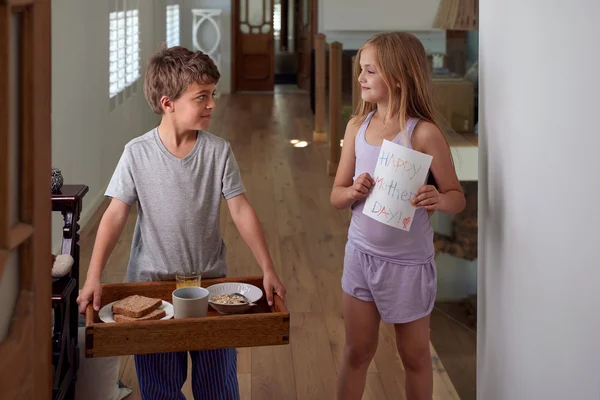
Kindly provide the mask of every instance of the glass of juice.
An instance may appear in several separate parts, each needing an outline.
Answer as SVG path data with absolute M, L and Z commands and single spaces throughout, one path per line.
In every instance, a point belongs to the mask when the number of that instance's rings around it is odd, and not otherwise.
M 189 271 L 180 270 L 176 272 L 176 288 L 180 288 L 190 286 L 201 286 L 201 272 Z

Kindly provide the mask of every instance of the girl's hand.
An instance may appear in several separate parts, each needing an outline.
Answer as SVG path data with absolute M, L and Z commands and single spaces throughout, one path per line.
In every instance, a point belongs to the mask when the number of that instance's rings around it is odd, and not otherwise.
M 411 201 L 411 204 L 416 207 L 420 207 L 424 208 L 429 211 L 435 211 L 440 208 L 441 198 L 440 194 L 435 186 L 429 185 L 421 186 Z
M 358 201 L 368 196 L 370 189 L 375 183 L 373 179 L 369 173 L 363 173 L 355 180 L 353 184 L 350 188 L 351 190 L 351 196 L 353 200 Z

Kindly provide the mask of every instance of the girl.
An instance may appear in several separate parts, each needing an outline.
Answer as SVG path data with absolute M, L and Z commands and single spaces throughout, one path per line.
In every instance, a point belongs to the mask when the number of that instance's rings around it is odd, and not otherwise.
M 358 52 L 354 69 L 362 90 L 360 103 L 346 130 L 341 158 L 331 195 L 331 204 L 338 209 L 352 208 L 352 215 L 346 247 L 342 280 L 343 296 L 343 310 L 346 338 L 342 364 L 337 383 L 337 399 L 361 399 L 365 386 L 367 369 L 377 349 L 380 318 L 395 326 L 397 348 L 406 372 L 406 396 L 408 400 L 432 399 L 433 375 L 429 343 L 429 318 L 436 296 L 436 272 L 434 258 L 433 235 L 429 216 L 436 210 L 448 214 L 460 213 L 465 207 L 465 198 L 455 172 L 449 147 L 435 119 L 426 54 L 421 42 L 414 36 L 407 33 L 395 32 L 376 35 L 364 44 Z M 412 200 L 412 204 L 417 208 L 410 231 L 406 232 L 383 224 L 362 214 L 364 203 L 374 182 L 373 175 L 381 145 L 384 139 L 432 156 L 429 182 L 419 189 Z

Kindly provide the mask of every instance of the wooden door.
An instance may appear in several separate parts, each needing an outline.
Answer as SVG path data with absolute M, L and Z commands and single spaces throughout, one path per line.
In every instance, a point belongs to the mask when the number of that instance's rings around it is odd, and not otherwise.
M 0 399 L 42 400 L 51 398 L 52 371 L 51 366 L 51 226 L 50 177 L 51 166 L 50 101 L 50 57 L 50 0 L 1 0 L 0 8 L 0 99 L 0 221 Z
M 275 70 L 274 51 L 273 16 L 274 5 L 272 0 L 232 0 L 233 10 L 232 30 L 235 46 L 235 55 L 232 61 L 235 73 L 234 90 L 270 91 L 274 89 L 274 74 Z

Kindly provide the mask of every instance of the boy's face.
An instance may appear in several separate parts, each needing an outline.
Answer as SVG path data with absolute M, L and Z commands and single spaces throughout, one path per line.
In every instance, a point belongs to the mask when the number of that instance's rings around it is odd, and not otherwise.
M 208 128 L 210 124 L 211 115 L 215 106 L 214 97 L 216 84 L 206 84 L 194 83 L 189 85 L 182 95 L 172 103 L 172 115 L 176 124 L 180 129 L 192 131 L 195 130 L 204 130 Z

